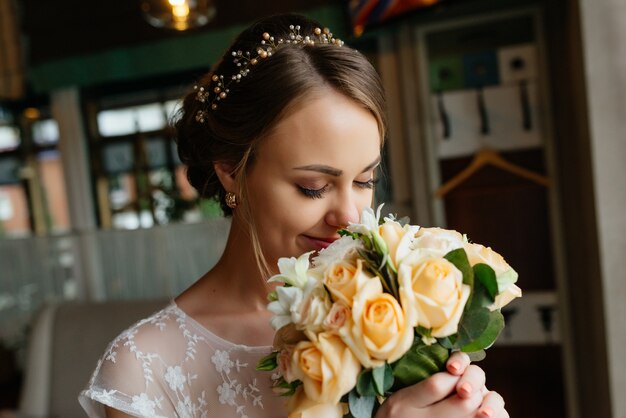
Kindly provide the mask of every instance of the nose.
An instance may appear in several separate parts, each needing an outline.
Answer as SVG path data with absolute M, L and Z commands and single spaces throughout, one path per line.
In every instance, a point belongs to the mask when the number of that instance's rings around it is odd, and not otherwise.
M 329 208 L 325 217 L 325 221 L 327 224 L 335 229 L 343 228 L 348 226 L 350 222 L 355 223 L 359 221 L 359 209 L 357 203 L 357 201 L 351 193 L 346 193 L 337 196 L 332 199 L 330 208 Z

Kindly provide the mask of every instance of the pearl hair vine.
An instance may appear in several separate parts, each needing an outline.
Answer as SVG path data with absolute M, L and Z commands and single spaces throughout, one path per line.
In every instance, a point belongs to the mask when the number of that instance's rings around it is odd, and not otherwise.
M 229 87 L 232 83 L 238 83 L 249 74 L 251 67 L 272 56 L 275 51 L 284 45 L 290 44 L 302 46 L 320 44 L 329 44 L 343 46 L 344 42 L 334 37 L 328 28 L 315 28 L 312 35 L 303 36 L 300 32 L 300 25 L 289 25 L 290 33 L 287 39 L 280 38 L 276 39 L 267 32 L 263 32 L 260 44 L 255 50 L 256 56 L 248 51 L 244 52 L 240 50 L 232 51 L 233 61 L 240 70 L 229 78 L 222 75 L 213 74 L 209 86 L 193 86 L 196 93 L 196 100 L 206 105 L 206 109 L 198 110 L 195 116 L 197 122 L 204 123 L 208 115 L 208 111 L 217 109 L 220 102 L 227 98 L 230 92 Z

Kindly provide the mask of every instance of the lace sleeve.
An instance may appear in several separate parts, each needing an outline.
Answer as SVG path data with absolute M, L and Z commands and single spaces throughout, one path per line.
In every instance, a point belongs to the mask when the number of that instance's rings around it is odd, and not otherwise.
M 79 401 L 90 417 L 105 417 L 104 404 L 133 416 L 142 417 L 157 417 L 174 416 L 173 411 L 168 407 L 167 394 L 164 390 L 163 385 L 159 384 L 159 376 L 167 376 L 167 370 L 164 374 L 162 370 L 164 365 L 162 353 L 144 350 L 145 340 L 155 337 L 142 323 L 124 332 L 112 342 L 99 362 L 86 390 L 80 394 Z
M 285 416 L 284 400 L 273 393 L 271 386 L 271 373 L 256 371 L 255 364 L 270 351 L 270 347 L 249 347 L 232 343 L 222 339 L 203 327 L 173 305 L 144 320 L 123 333 L 112 342 L 100 360 L 87 387 L 79 396 L 79 401 L 90 417 L 105 417 L 105 405 L 137 417 L 226 418 L 281 418 Z

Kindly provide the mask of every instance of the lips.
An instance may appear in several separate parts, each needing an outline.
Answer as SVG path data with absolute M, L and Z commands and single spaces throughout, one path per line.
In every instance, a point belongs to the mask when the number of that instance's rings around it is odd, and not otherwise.
M 340 237 L 332 237 L 326 238 L 314 237 L 306 235 L 302 235 L 308 242 L 313 249 L 318 250 L 318 251 L 326 248 Z

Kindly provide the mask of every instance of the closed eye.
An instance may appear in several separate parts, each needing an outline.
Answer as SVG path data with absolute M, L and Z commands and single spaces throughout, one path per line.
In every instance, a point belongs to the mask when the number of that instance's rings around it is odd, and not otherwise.
M 358 181 L 354 181 L 355 186 L 362 189 L 373 189 L 375 185 L 378 181 L 378 179 L 371 179 L 369 180 L 364 182 Z
M 308 188 L 301 186 L 297 185 L 298 189 L 304 196 L 314 199 L 318 199 L 322 198 L 324 194 L 327 190 L 328 188 L 328 184 L 323 187 L 318 189 L 314 189 Z

